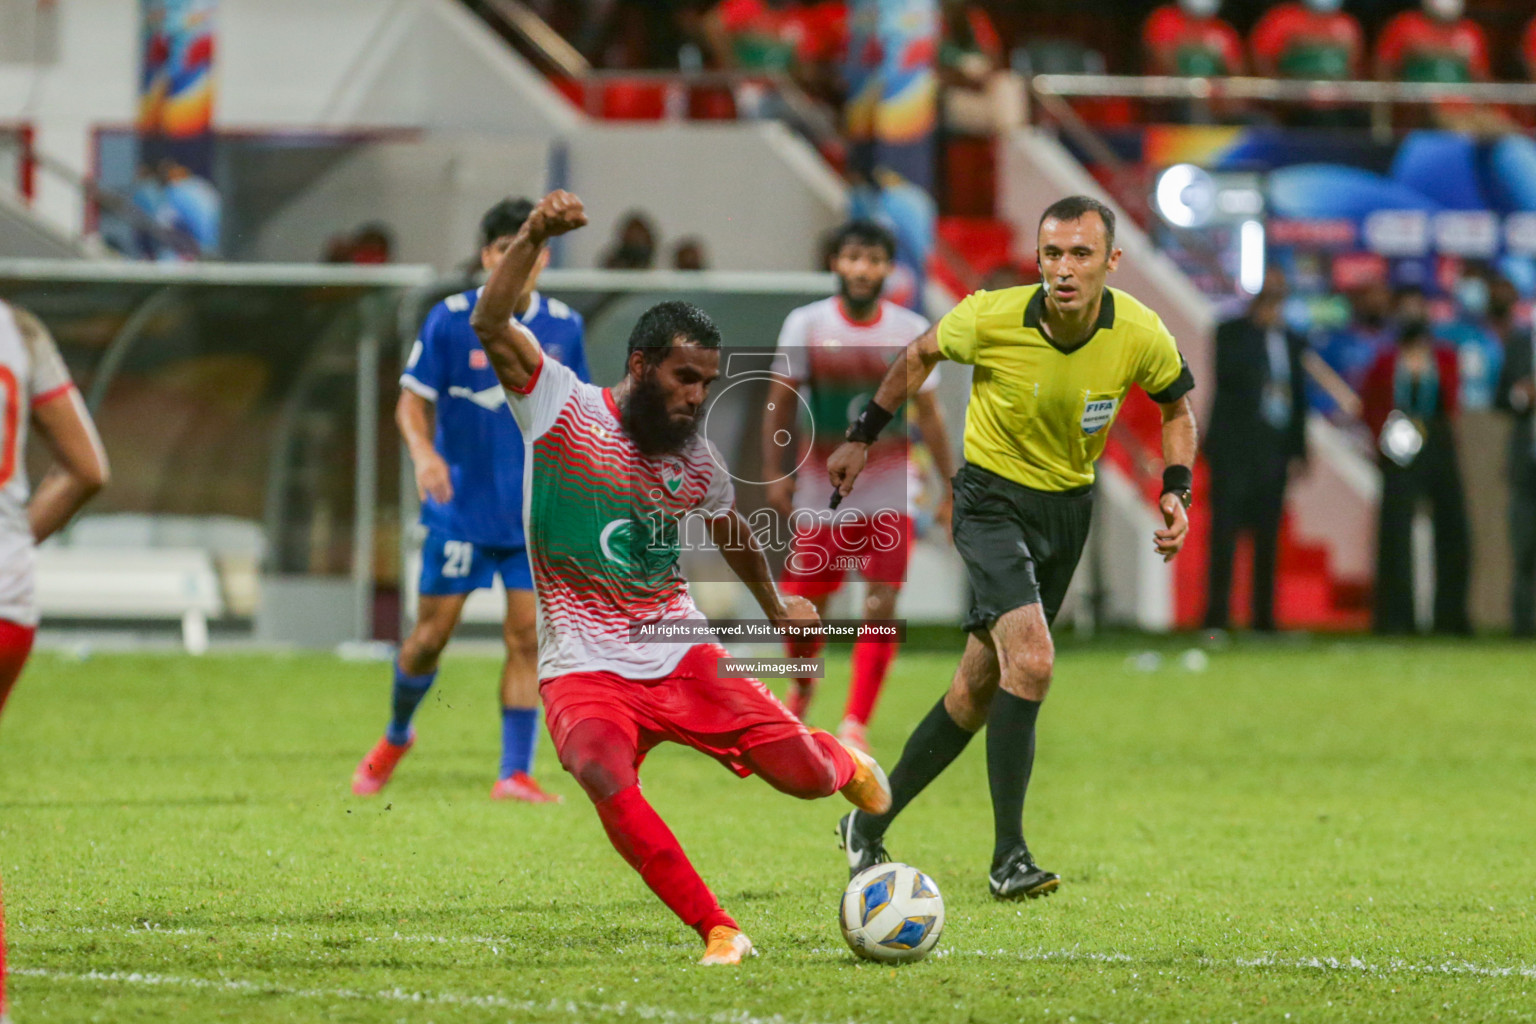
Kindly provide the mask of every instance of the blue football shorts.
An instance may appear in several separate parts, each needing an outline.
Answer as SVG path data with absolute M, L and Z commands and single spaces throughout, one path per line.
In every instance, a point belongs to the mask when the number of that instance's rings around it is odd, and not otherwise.
M 524 547 L 491 547 L 451 538 L 435 530 L 429 530 L 423 546 L 419 593 L 430 596 L 466 594 L 478 589 L 491 588 L 498 573 L 507 590 L 533 590 L 530 564 Z

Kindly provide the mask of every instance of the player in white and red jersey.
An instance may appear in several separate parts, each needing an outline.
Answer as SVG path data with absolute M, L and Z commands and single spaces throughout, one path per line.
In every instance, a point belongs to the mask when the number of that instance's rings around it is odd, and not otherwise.
M 590 797 L 614 846 L 669 908 L 706 940 L 705 964 L 736 964 L 753 948 L 695 871 L 676 839 L 639 790 L 638 768 L 648 750 L 664 740 L 693 746 L 743 776 L 756 773 L 782 792 L 808 799 L 841 792 L 858 807 L 889 805 L 888 785 L 874 760 L 842 746 L 830 734 L 809 731 L 758 680 L 719 675 L 724 650 L 715 643 L 668 643 L 631 640 L 632 626 L 660 621 L 702 620 L 678 567 L 682 519 L 701 514 L 727 563 L 753 593 L 770 621 L 784 627 L 816 621 L 815 609 L 803 599 L 782 597 L 773 583 L 765 557 L 734 505 L 732 481 L 717 451 L 696 433 L 698 415 L 719 368 L 720 333 L 705 312 L 685 302 L 663 302 L 644 313 L 631 333 L 625 377 L 611 389 L 582 383 L 570 369 L 544 355 L 535 339 L 510 313 L 548 238 L 580 227 L 587 222 L 579 199 L 557 190 L 541 200 L 486 283 L 471 318 L 516 416 L 526 444 L 524 521 L 538 607 L 540 694 L 559 759 Z
M 0 300 L 0 711 L 3 707 L 30 653 L 39 616 L 34 594 L 34 545 L 61 528 L 107 480 L 107 463 L 93 424 L 47 329 L 34 315 Z M 34 424 L 57 460 L 34 494 L 30 490 L 24 464 L 28 432 Z M 0 1023 L 6 1019 L 3 907 L 0 903 Z
M 887 229 L 870 221 L 853 221 L 833 237 L 831 268 L 838 279 L 838 294 L 791 311 L 780 332 L 776 368 L 799 399 L 781 387 L 767 404 L 763 430 L 763 455 L 768 503 L 794 523 L 794 541 L 781 582 L 786 592 L 808 598 L 824 616 L 828 600 L 841 587 L 848 569 L 856 567 L 867 584 L 863 613 L 866 620 L 891 620 L 906 570 L 912 536 L 912 501 L 922 482 L 909 452 L 904 424 L 871 447 L 866 472 L 875 474 L 868 491 L 855 491 L 833 511 L 829 510 L 825 460 L 842 441 L 850 410 L 860 410 L 877 389 L 892 359 L 930 326 L 923 316 L 880 297 L 895 264 L 896 240 Z M 866 729 L 897 646 L 895 642 L 861 635 L 853 647 L 850 687 L 838 738 L 867 751 Z M 944 422 L 935 397 L 938 379 L 930 374 L 911 403 L 916 423 L 933 456 L 944 496 L 936 518 L 947 527 L 949 512 L 949 481 L 955 469 Z M 814 692 L 815 679 L 799 678 L 786 702 L 803 719 Z M 790 654 L 813 658 L 822 647 L 819 641 L 791 641 Z M 791 444 L 797 409 L 804 409 L 798 445 Z M 786 448 L 797 455 L 795 470 L 785 465 Z

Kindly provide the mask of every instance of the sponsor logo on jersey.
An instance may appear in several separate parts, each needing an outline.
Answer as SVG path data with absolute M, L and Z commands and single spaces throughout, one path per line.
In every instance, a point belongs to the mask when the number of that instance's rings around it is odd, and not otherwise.
M 1095 434 L 1106 426 L 1113 418 L 1118 401 L 1113 398 L 1093 401 L 1088 401 L 1085 405 L 1081 421 L 1081 425 L 1084 432 L 1090 435 Z
M 464 398 L 489 411 L 495 411 L 506 403 L 506 396 L 499 383 L 478 391 L 459 386 L 450 386 L 449 393 L 450 397 Z
M 469 353 L 469 365 L 471 369 L 477 370 L 481 370 L 489 368 L 489 360 L 486 352 L 480 348 L 474 348 Z

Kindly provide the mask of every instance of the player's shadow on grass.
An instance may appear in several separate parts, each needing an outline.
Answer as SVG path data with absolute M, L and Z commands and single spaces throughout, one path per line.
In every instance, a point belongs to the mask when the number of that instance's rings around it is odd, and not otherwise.
M 254 803 L 248 795 L 234 794 L 227 796 L 200 796 L 126 799 L 106 797 L 23 800 L 0 800 L 0 809 L 67 809 L 87 807 L 168 807 L 225 806 L 241 806 Z

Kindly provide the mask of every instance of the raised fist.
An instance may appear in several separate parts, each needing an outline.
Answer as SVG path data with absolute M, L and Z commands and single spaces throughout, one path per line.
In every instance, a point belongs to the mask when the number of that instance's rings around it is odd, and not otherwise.
M 582 202 L 576 195 L 562 190 L 555 190 L 542 198 L 529 215 L 527 227 L 533 239 L 541 242 L 547 238 L 565 234 L 586 225 L 588 221 Z

